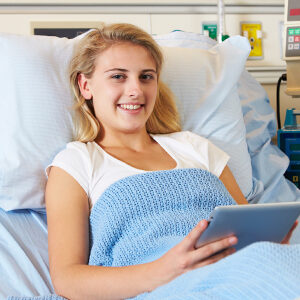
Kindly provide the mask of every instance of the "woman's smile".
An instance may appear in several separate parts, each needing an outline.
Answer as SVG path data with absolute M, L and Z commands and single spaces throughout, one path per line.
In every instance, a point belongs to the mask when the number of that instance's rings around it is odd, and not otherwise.
M 142 104 L 126 103 L 128 104 L 118 104 L 117 107 L 124 112 L 133 114 L 138 113 L 143 109 L 144 105 Z

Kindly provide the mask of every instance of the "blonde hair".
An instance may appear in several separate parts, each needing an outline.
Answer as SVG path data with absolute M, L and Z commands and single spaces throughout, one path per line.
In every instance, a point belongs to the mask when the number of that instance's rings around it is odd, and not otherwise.
M 87 78 L 91 78 L 95 69 L 95 61 L 99 54 L 114 44 L 122 42 L 128 42 L 145 47 L 152 56 L 156 64 L 158 79 L 158 93 L 153 111 L 146 123 L 146 128 L 149 133 L 167 133 L 176 132 L 181 130 L 179 117 L 173 95 L 169 88 L 159 79 L 163 63 L 163 56 L 159 47 L 149 34 L 134 25 L 128 24 L 113 24 L 107 25 L 103 24 L 101 27 L 91 31 L 84 36 L 77 44 L 70 64 L 69 73 L 70 82 L 75 101 L 75 140 L 83 142 L 94 141 L 98 135 L 101 129 L 100 124 L 95 115 L 92 100 L 86 100 L 81 94 L 78 83 L 78 74 L 84 74 Z

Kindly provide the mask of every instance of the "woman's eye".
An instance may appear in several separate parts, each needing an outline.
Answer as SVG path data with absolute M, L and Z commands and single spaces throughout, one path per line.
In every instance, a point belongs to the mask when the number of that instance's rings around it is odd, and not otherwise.
M 120 80 L 121 79 L 125 79 L 125 76 L 121 74 L 116 74 L 111 77 L 114 79 Z
M 150 80 L 154 78 L 155 77 L 151 74 L 142 74 L 141 77 L 142 80 Z

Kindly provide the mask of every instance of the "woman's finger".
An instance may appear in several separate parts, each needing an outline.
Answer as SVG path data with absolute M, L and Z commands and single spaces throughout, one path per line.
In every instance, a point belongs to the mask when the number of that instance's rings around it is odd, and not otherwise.
M 192 252 L 190 258 L 190 265 L 194 265 L 198 264 L 207 260 L 209 261 L 213 259 L 215 261 L 215 257 L 219 257 L 218 255 L 220 252 L 221 258 L 223 254 L 222 254 L 226 249 L 231 248 L 236 244 L 238 240 L 235 236 L 230 236 L 208 244 L 204 245 L 197 249 Z
M 237 243 L 238 239 L 234 236 L 230 236 L 208 244 L 201 246 L 203 247 L 198 248 L 196 252 L 195 251 L 195 255 L 198 255 L 200 258 L 202 255 L 202 259 L 206 259 L 220 252 L 225 249 L 229 248 L 233 246 Z
M 210 264 L 215 263 L 220 260 L 236 252 L 237 251 L 233 248 L 228 248 L 224 250 L 223 251 L 216 254 L 206 259 L 201 261 L 198 263 L 194 265 L 193 269 L 194 269 L 205 266 Z
M 185 249 L 194 249 L 194 247 L 197 241 L 203 232 L 204 232 L 208 225 L 208 221 L 206 220 L 201 220 L 189 233 L 183 240 L 182 243 Z
M 293 233 L 293 232 L 297 226 L 298 225 L 298 221 L 297 219 L 291 228 L 288 233 L 282 241 L 281 244 L 289 244 L 290 239 Z

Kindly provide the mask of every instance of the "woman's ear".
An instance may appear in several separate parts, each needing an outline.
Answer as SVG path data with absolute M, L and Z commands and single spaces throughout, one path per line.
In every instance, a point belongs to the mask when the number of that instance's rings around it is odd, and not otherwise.
M 80 73 L 78 76 L 78 85 L 81 93 L 83 97 L 87 100 L 93 99 L 92 98 L 92 93 L 89 87 L 89 83 L 88 80 L 84 74 Z

